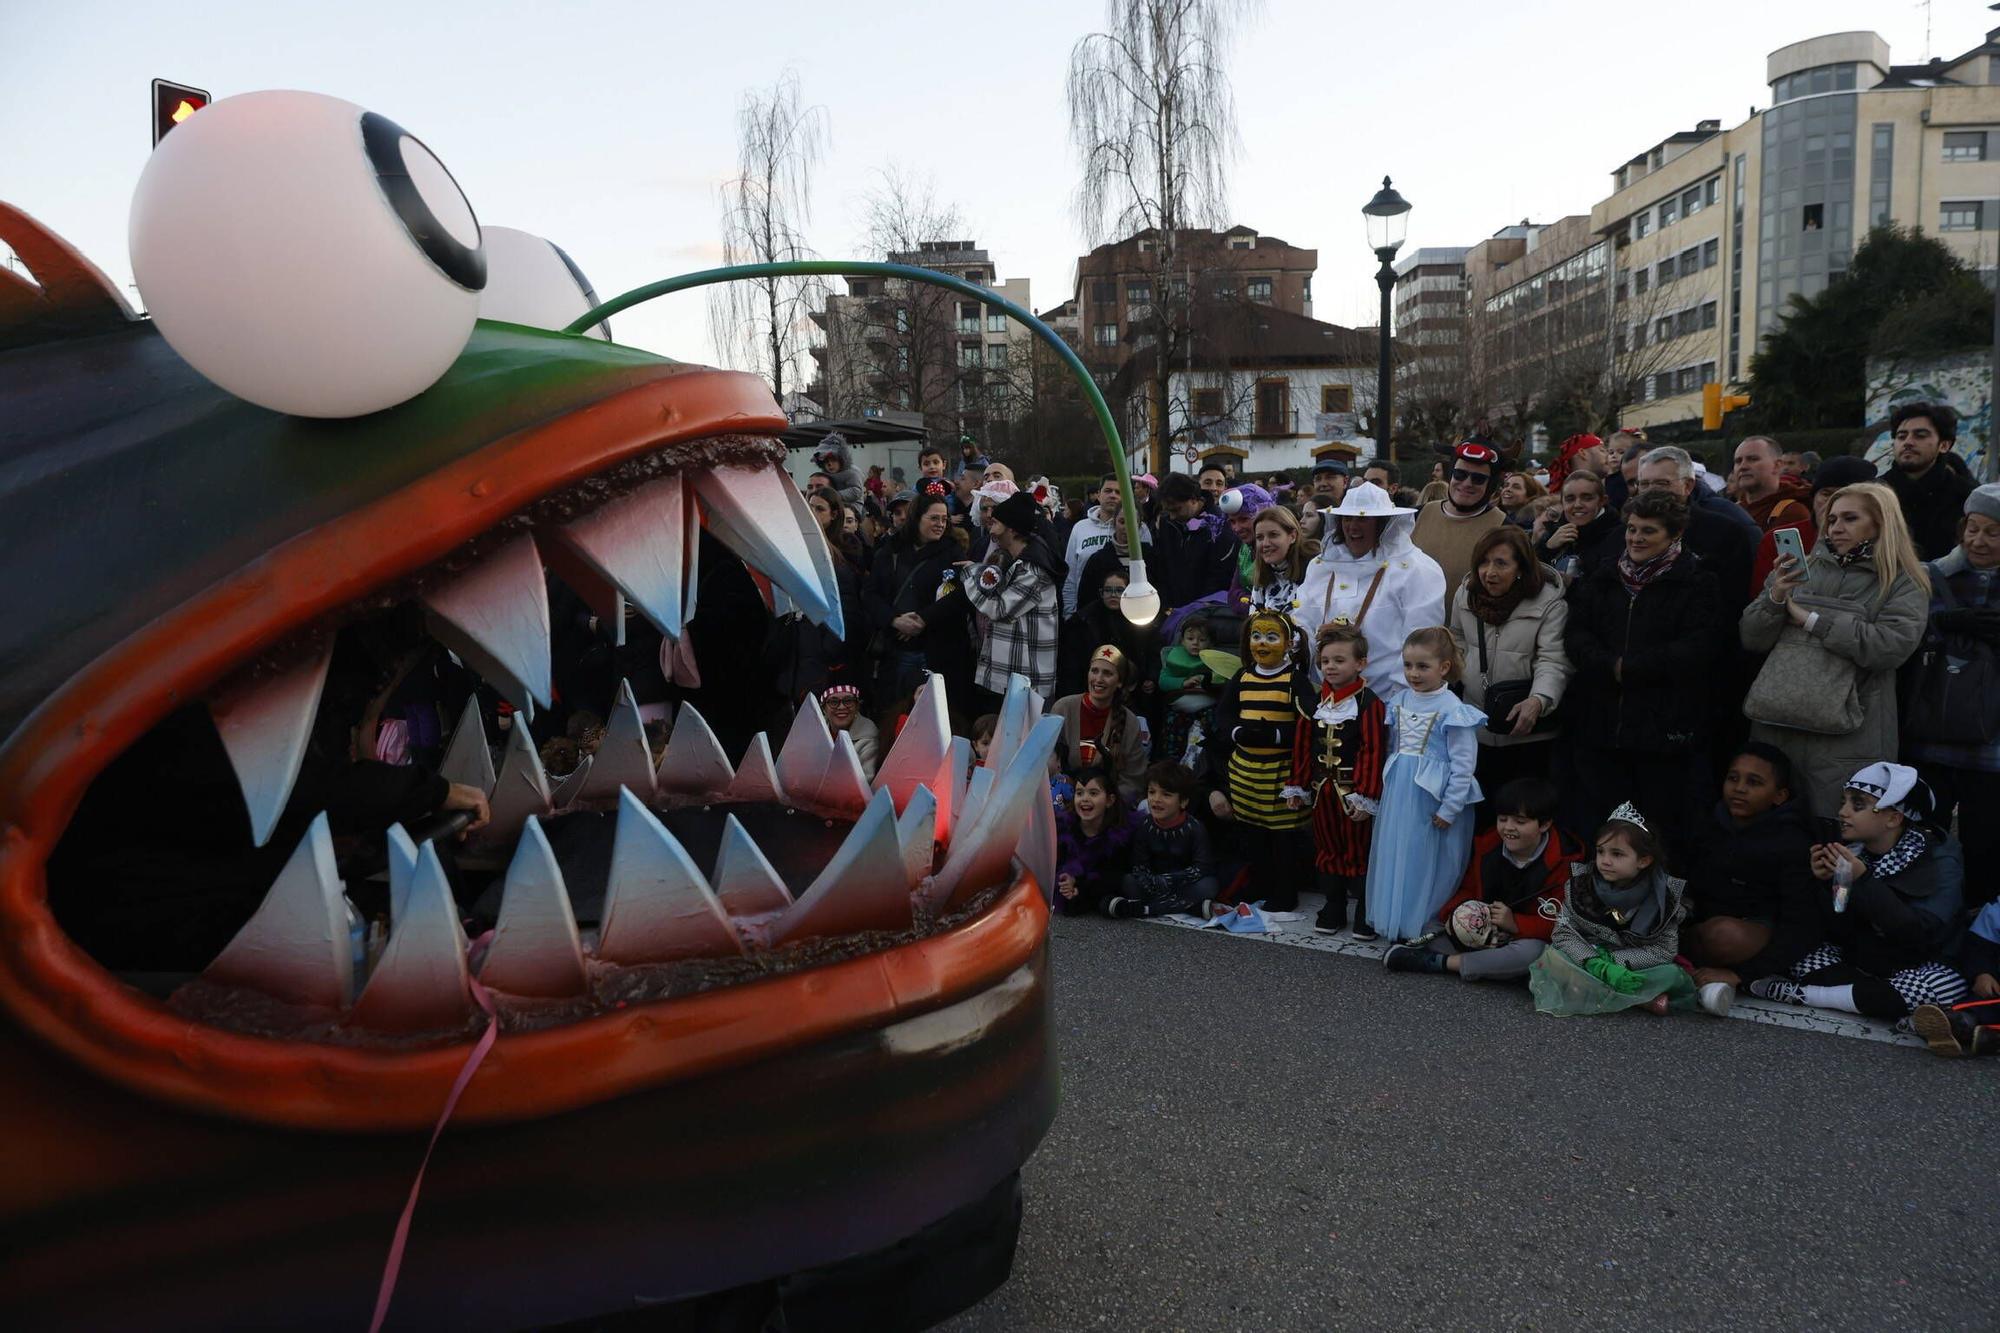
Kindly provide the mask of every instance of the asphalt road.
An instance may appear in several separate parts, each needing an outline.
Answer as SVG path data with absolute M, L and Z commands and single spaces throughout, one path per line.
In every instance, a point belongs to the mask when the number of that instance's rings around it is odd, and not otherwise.
M 1389 973 L 1366 961 L 1129 922 L 1058 920 L 1054 946 L 1063 1105 L 1051 1133 L 1025 1171 L 1026 1220 L 1011 1282 L 946 1327 L 959 1331 L 1027 1329 L 1618 1328 L 2000 1329 L 2000 1060 L 1945 1061 L 1920 1050 L 1693 1016 L 1537 1017 L 1525 991 Z

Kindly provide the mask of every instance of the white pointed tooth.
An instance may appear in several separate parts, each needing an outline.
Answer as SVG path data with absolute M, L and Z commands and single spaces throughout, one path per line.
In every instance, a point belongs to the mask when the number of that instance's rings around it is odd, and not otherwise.
M 789 503 L 794 524 L 803 540 L 810 558 L 820 600 L 830 610 L 824 619 L 813 617 L 817 622 L 825 625 L 838 637 L 845 638 L 844 613 L 831 553 L 824 535 L 803 494 L 793 485 L 785 484 L 781 488 Z
M 870 802 L 870 788 L 850 733 L 843 731 L 836 736 L 834 752 L 816 790 L 803 802 L 796 801 L 824 817 L 856 819 Z
M 1036 700 L 1030 680 L 1020 673 L 1012 673 L 1009 678 L 995 732 L 983 766 L 997 770 L 1005 770 L 1035 721 L 1029 716 L 1030 700 Z
M 645 733 L 645 725 L 629 681 L 621 680 L 604 734 L 594 755 L 587 781 L 583 784 L 579 800 L 614 799 L 620 786 L 631 789 L 649 803 L 654 793 L 653 764 Z
M 791 800 L 803 801 L 819 784 L 834 754 L 834 741 L 816 696 L 809 692 L 800 704 L 788 733 L 776 758 L 776 775 L 781 788 Z
M 721 466 L 692 473 L 694 485 L 708 511 L 708 529 L 732 551 L 786 591 L 816 622 L 825 624 L 845 637 L 837 588 L 830 597 L 822 590 L 817 562 L 794 508 L 804 502 L 785 473 L 774 467 Z
M 434 847 L 428 842 L 422 845 L 405 915 L 395 920 L 388 943 L 349 1019 L 354 1025 L 382 1032 L 416 1032 L 461 1027 L 473 1008 L 466 959 L 466 942 L 449 886 Z
M 483 985 L 515 995 L 552 998 L 579 995 L 587 989 L 587 977 L 579 934 L 563 877 L 538 819 L 530 818 L 524 826 L 522 836 L 506 875 L 498 920 L 479 975 Z
M 952 740 L 943 677 L 932 673 L 916 694 L 906 720 L 879 767 L 873 785 L 876 790 L 889 789 L 901 810 L 917 785 L 933 783 Z
M 964 834 L 977 820 L 986 803 L 995 784 L 997 770 L 982 766 L 973 770 L 954 818 L 954 839 Z
M 710 886 L 682 846 L 634 794 L 621 791 L 618 817 L 597 953 L 602 961 L 626 964 L 663 962 L 692 957 L 725 957 L 745 950 Z
M 1052 801 L 1030 802 L 1028 823 L 1016 849 L 1017 856 L 1033 875 L 1045 898 L 1053 900 L 1059 855 L 1054 807 Z
M 682 588 L 683 622 L 692 622 L 697 612 L 700 566 L 700 537 L 702 528 L 701 513 L 694 485 L 683 484 L 684 519 L 683 528 L 684 550 L 684 566 Z
M 552 531 L 545 529 L 537 533 L 536 544 L 538 553 L 548 571 L 563 582 L 605 625 L 613 626 L 614 644 L 624 646 L 624 598 L 617 585 L 603 575 L 572 543 L 562 540 Z
M 972 752 L 969 738 L 955 735 L 932 789 L 938 800 L 938 841 L 950 844 L 964 802 L 972 764 Z
M 681 474 L 674 474 L 651 481 L 548 534 L 552 543 L 566 545 L 625 595 L 662 633 L 677 637 L 684 631 L 685 615 L 682 601 L 686 511 Z
M 730 786 L 735 774 L 726 754 L 705 719 L 693 704 L 684 702 L 678 710 L 670 737 L 655 775 L 657 792 L 667 796 L 698 798 L 706 802 L 719 801 Z
M 784 798 L 775 770 L 766 734 L 760 731 L 753 738 L 728 787 L 719 798 L 720 803 L 782 802 Z
M 582 755 L 575 769 L 553 782 L 549 802 L 552 811 L 561 812 L 570 808 L 582 795 L 595 765 L 596 755 Z
M 439 770 L 440 775 L 452 782 L 474 787 L 490 797 L 495 785 L 496 776 L 477 696 L 468 699 Z
M 350 1002 L 353 984 L 353 952 L 347 907 L 325 813 L 316 816 L 257 910 L 203 974 L 209 982 L 248 988 L 300 1005 L 340 1010 Z
M 547 708 L 551 702 L 550 621 L 545 575 L 534 541 L 524 534 L 491 551 L 472 568 L 424 594 L 431 634 L 511 701 L 526 711 L 537 703 Z
M 257 847 L 267 844 L 288 802 L 299 771 L 326 680 L 332 650 L 330 642 L 325 649 L 277 674 L 258 679 L 229 681 L 210 702 L 211 714 L 240 785 Z
M 687 634 L 678 639 L 668 638 L 663 639 L 660 657 L 661 670 L 666 681 L 688 688 L 699 688 L 701 684 L 701 675 L 693 650 L 691 639 Z
M 1010 870 L 1013 856 L 1029 823 L 1033 803 L 1049 801 L 1047 760 L 1062 726 L 1060 718 L 1046 717 L 1038 721 L 970 823 L 962 817 L 945 864 L 932 881 L 930 902 L 940 910 L 1003 880 Z
M 408 910 L 407 906 L 416 874 L 419 858 L 418 846 L 400 823 L 389 827 L 386 836 L 386 855 L 390 894 L 390 920 L 392 928 L 404 920 Z
M 783 881 L 755 842 L 734 815 L 726 815 L 722 840 L 710 881 L 717 898 L 731 916 L 750 916 L 789 908 L 793 900 Z
M 774 944 L 806 937 L 846 934 L 867 930 L 909 930 L 912 924 L 912 901 L 906 881 L 903 851 L 898 841 L 894 803 L 887 792 L 877 792 L 833 858 L 793 906 L 772 928 L 771 939 Z
M 483 842 L 508 842 L 515 836 L 529 816 L 546 816 L 552 809 L 552 799 L 548 780 L 524 720 L 518 717 L 509 730 L 501 769 L 490 799 L 491 822 L 477 835 Z
M 937 802 L 928 786 L 919 784 L 912 792 L 897 822 L 897 834 L 904 860 L 906 887 L 915 888 L 922 877 L 932 872 L 935 850 Z

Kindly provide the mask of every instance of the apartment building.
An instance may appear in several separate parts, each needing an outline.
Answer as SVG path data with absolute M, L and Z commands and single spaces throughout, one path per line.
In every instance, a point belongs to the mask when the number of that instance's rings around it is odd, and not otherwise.
M 1595 383 L 1611 370 L 1609 244 L 1593 227 L 1590 216 L 1578 214 L 1544 224 L 1526 222 L 1505 228 L 1469 250 L 1466 262 L 1470 351 L 1466 365 L 1468 395 L 1495 421 L 1526 430 L 1551 393 L 1568 393 L 1581 383 Z
M 1155 301 L 1171 301 L 1186 308 L 1196 326 L 1211 307 L 1227 310 L 1243 301 L 1310 318 L 1312 309 L 1312 279 L 1317 267 L 1317 250 L 1296 247 L 1243 225 L 1226 230 L 1188 229 L 1177 232 L 1170 259 L 1162 249 L 1162 235 L 1154 229 L 1099 246 L 1078 260 L 1074 292 L 1083 358 L 1103 384 L 1108 384 L 1120 366 L 1152 340 Z
M 935 438 L 969 434 L 983 438 L 1008 417 L 1011 374 L 1030 335 L 996 305 L 938 287 L 897 278 L 851 278 L 844 293 L 831 294 L 811 318 L 825 335 L 812 350 L 818 373 L 807 394 L 835 417 L 857 417 L 873 409 L 919 412 Z M 921 242 L 916 250 L 889 254 L 890 262 L 934 269 L 989 290 L 1024 308 L 1032 309 L 1028 278 L 1000 279 L 988 252 L 969 239 Z
M 1614 192 L 1591 211 L 1591 226 L 1611 243 L 1615 260 L 1613 331 L 1645 364 L 1625 382 L 1625 424 L 1653 424 L 1698 417 L 1703 383 L 1741 383 L 1759 338 L 1772 330 L 1793 296 L 1813 297 L 1844 272 L 1856 246 L 1873 224 L 1920 226 L 1980 270 L 2000 269 L 2000 28 L 1957 58 L 1897 66 L 1884 39 L 1870 31 L 1817 36 L 1773 51 L 1766 61 L 1772 105 L 1727 131 L 1711 120 L 1661 141 L 1614 170 Z
M 1397 394 L 1422 401 L 1441 398 L 1462 399 L 1466 374 L 1467 260 L 1471 247 L 1422 247 L 1403 256 L 1395 263 L 1396 282 L 1393 291 L 1393 327 L 1400 343 L 1408 349 L 1407 358 L 1397 369 Z

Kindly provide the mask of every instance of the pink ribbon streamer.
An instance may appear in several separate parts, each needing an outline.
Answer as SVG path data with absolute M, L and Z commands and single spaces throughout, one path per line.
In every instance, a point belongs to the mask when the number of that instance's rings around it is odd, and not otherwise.
M 468 976 L 471 994 L 488 1019 L 487 1026 L 469 1054 L 450 1091 L 431 1136 L 397 1225 L 385 1265 L 368 1333 L 379 1333 L 385 1320 L 399 1276 L 412 1220 L 427 1169 L 439 1139 L 471 1079 L 496 1042 L 499 1031 L 496 1009 L 490 992 L 475 978 Z M 468 952 L 476 952 L 492 938 L 490 930 L 473 943 Z

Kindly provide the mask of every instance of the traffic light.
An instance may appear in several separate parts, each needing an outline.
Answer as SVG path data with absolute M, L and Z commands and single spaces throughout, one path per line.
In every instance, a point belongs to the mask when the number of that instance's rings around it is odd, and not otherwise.
M 1727 413 L 1748 405 L 1750 400 L 1747 395 L 1725 394 L 1722 384 L 1711 382 L 1704 385 L 1702 391 L 1703 417 L 1703 428 L 1707 431 L 1719 430 Z
M 152 82 L 152 111 L 153 143 L 155 147 L 177 125 L 208 105 L 211 99 L 207 91 L 155 78 Z

